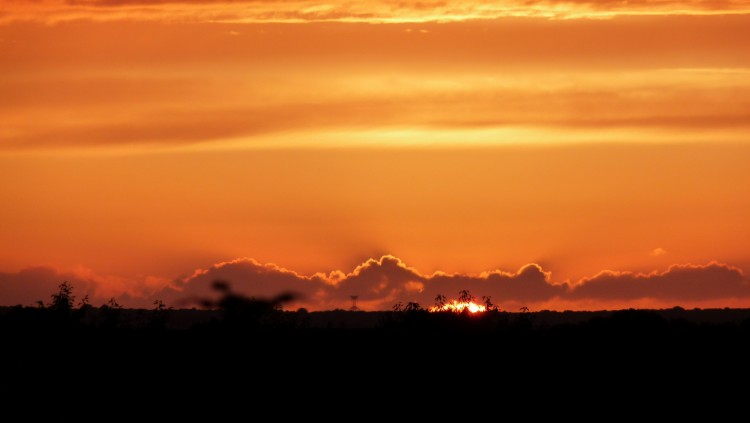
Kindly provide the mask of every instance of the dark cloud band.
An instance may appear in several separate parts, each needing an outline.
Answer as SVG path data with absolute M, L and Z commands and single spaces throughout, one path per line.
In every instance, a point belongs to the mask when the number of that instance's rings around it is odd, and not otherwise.
M 750 298 L 750 283 L 739 268 L 715 262 L 704 265 L 674 265 L 664 271 L 646 274 L 638 273 L 605 271 L 574 284 L 552 282 L 551 274 L 535 264 L 528 264 L 515 272 L 491 271 L 476 275 L 437 273 L 423 274 L 394 256 L 387 255 L 377 259 L 370 259 L 350 272 L 334 271 L 328 274 L 318 273 L 309 277 L 273 264 L 263 264 L 251 259 L 239 259 L 214 265 L 210 268 L 198 270 L 192 275 L 154 292 L 145 293 L 141 296 L 128 294 L 127 300 L 138 305 L 149 304 L 155 297 L 176 304 L 194 298 L 203 298 L 211 295 L 211 283 L 216 280 L 230 281 L 234 290 L 248 296 L 269 297 L 282 292 L 293 292 L 299 295 L 303 304 L 314 309 L 345 307 L 351 295 L 357 295 L 363 303 L 374 309 L 386 309 L 396 302 L 417 302 L 424 305 L 430 305 L 437 295 L 455 296 L 460 290 L 468 290 L 478 297 L 491 296 L 496 303 L 532 303 L 559 300 L 629 301 L 647 298 L 657 300 L 677 302 L 691 302 L 720 299 Z M 46 300 L 62 280 L 69 280 L 82 295 L 101 291 L 97 285 L 106 284 L 106 279 L 86 278 L 74 273 L 57 272 L 48 268 L 32 268 L 16 273 L 0 273 L 0 298 L 3 305 L 31 304 L 38 300 Z

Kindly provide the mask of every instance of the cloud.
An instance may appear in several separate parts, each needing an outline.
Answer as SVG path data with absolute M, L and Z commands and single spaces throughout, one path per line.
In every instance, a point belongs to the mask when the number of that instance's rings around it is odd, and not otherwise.
M 261 264 L 251 259 L 243 259 L 221 264 L 199 272 L 181 282 L 183 294 L 206 295 L 211 280 L 222 279 L 234 282 L 237 290 L 248 295 L 270 296 L 281 291 L 294 291 L 303 295 L 305 305 L 314 309 L 323 308 L 347 307 L 350 296 L 356 295 L 366 309 L 387 309 L 396 302 L 415 301 L 428 306 L 439 293 L 453 298 L 461 290 L 468 290 L 478 297 L 491 296 L 498 304 L 514 304 L 547 303 L 588 300 L 593 303 L 620 300 L 654 299 L 668 301 L 697 301 L 724 298 L 750 298 L 750 286 L 740 269 L 725 264 L 713 263 L 705 265 L 675 265 L 662 272 L 647 274 L 605 271 L 593 277 L 584 279 L 574 286 L 553 282 L 551 273 L 534 264 L 525 265 L 515 272 L 495 270 L 475 275 L 436 273 L 425 275 L 396 257 L 387 255 L 377 259 L 368 260 L 350 272 L 334 271 L 328 274 L 319 273 L 311 276 L 305 276 L 272 264 Z
M 675 301 L 695 301 L 722 298 L 750 298 L 750 285 L 740 269 L 729 265 L 713 262 L 705 265 L 673 265 L 663 272 L 641 273 L 604 271 L 593 277 L 582 279 L 568 296 L 572 298 L 583 298 L 628 300 L 643 298 L 652 298 Z
M 262 264 L 252 259 L 241 259 L 219 264 L 207 269 L 198 271 L 192 276 L 182 281 L 176 290 L 171 288 L 164 291 L 162 297 L 172 299 L 183 297 L 204 297 L 210 295 L 209 285 L 213 280 L 220 279 L 232 282 L 234 289 L 246 295 L 270 296 L 286 290 L 302 295 L 301 304 L 314 309 L 344 307 L 348 306 L 351 296 L 358 296 L 361 307 L 371 309 L 388 309 L 396 302 L 415 301 L 428 306 L 438 294 L 454 296 L 461 290 L 468 290 L 479 296 L 490 296 L 516 302 L 545 300 L 563 294 L 566 286 L 550 284 L 550 275 L 535 264 L 526 265 L 516 272 L 491 271 L 477 275 L 447 274 L 442 272 L 426 275 L 408 266 L 397 257 L 386 255 L 378 259 L 369 259 L 349 273 L 334 271 L 327 274 L 320 273 L 310 276 L 305 276 L 273 264 Z
M 99 305 L 105 303 L 109 298 L 116 297 L 119 302 L 131 307 L 147 307 L 152 301 L 151 297 L 156 292 L 171 284 L 169 279 L 152 276 L 147 276 L 135 279 L 112 276 L 99 275 L 90 269 L 80 266 L 69 270 L 58 270 L 48 266 L 29 267 L 18 272 L 0 273 L 0 305 L 8 306 L 13 305 L 32 305 L 40 301 L 48 304 L 51 295 L 57 291 L 60 284 L 66 281 L 73 285 L 76 303 L 88 294 L 91 305 Z
M 662 256 L 668 252 L 664 249 L 659 247 L 657 248 L 656 248 L 649 254 L 654 257 Z
M 563 295 L 568 285 L 556 284 L 551 283 L 551 273 L 544 271 L 539 265 L 531 263 L 522 267 L 516 272 L 506 272 L 498 270 L 483 273 L 477 276 L 435 274 L 430 279 L 432 290 L 430 301 L 439 293 L 447 295 L 453 295 L 463 289 L 468 289 L 476 295 L 491 296 L 495 301 L 528 302 L 540 301 Z
M 717 138 L 745 137 L 750 118 L 742 99 L 750 95 L 749 71 L 726 74 L 718 70 L 695 73 L 681 71 L 623 72 L 610 75 L 606 83 L 599 74 L 571 76 L 572 83 L 556 76 L 506 77 L 460 73 L 456 75 L 404 73 L 398 77 L 353 72 L 338 78 L 323 78 L 301 74 L 279 74 L 275 86 L 267 77 L 258 77 L 256 82 L 243 82 L 230 72 L 226 79 L 204 88 L 208 75 L 192 80 L 149 76 L 136 81 L 126 78 L 91 78 L 88 89 L 75 77 L 47 79 L 22 75 L 0 83 L 0 90 L 7 93 L 8 101 L 0 107 L 0 124 L 5 130 L 0 149 L 18 151 L 73 148 L 100 148 L 137 145 L 147 148 L 177 148 L 187 146 L 230 146 L 234 148 L 309 146 L 362 146 L 412 142 L 478 144 L 508 139 L 525 142 L 551 140 L 557 143 L 588 138 L 603 140 L 614 134 L 620 140 L 635 137 L 622 131 L 643 131 L 639 138 L 652 139 L 659 128 L 668 132 L 670 141 L 715 133 Z M 424 137 L 388 135 L 406 129 L 418 131 Z M 680 77 L 686 85 L 675 86 L 672 81 Z M 340 136 L 349 131 L 353 136 Z
M 1 305 L 32 305 L 38 301 L 49 302 L 52 294 L 57 291 L 57 287 L 64 281 L 68 281 L 74 286 L 76 295 L 80 292 L 87 292 L 93 289 L 94 283 L 90 280 L 83 279 L 69 272 L 60 273 L 49 267 L 31 267 L 15 273 L 0 273 L 0 297 Z
M 156 298 L 176 306 L 192 306 L 197 304 L 196 299 L 212 297 L 211 283 L 216 280 L 229 281 L 234 291 L 248 296 L 269 297 L 285 292 L 293 292 L 301 296 L 291 307 L 304 306 L 314 310 L 348 308 L 351 296 L 358 295 L 360 307 L 367 310 L 389 309 L 397 302 L 417 302 L 424 306 L 431 305 L 438 293 L 454 299 L 460 290 L 469 290 L 480 302 L 482 296 L 489 296 L 503 308 L 512 310 L 522 305 L 556 309 L 571 307 L 603 308 L 641 306 L 645 305 L 653 307 L 681 304 L 705 304 L 714 306 L 721 301 L 736 306 L 750 299 L 750 283 L 739 268 L 715 262 L 704 265 L 673 265 L 666 270 L 647 273 L 605 271 L 574 284 L 553 282 L 551 274 L 536 264 L 528 264 L 513 272 L 495 270 L 473 275 L 438 272 L 426 275 L 411 267 L 395 256 L 386 255 L 378 259 L 369 259 L 348 273 L 339 270 L 307 276 L 274 264 L 265 264 L 249 258 L 245 258 L 219 263 L 208 268 L 196 270 L 191 276 L 172 281 L 164 278 L 147 277 L 135 280 L 97 275 L 86 269 L 64 272 L 44 267 L 31 268 L 15 273 L 0 273 L 0 297 L 3 305 L 32 304 L 39 300 L 47 301 L 60 282 L 67 280 L 73 284 L 78 298 L 89 293 L 93 303 L 102 302 L 113 296 L 127 306 L 148 306 Z
M 119 21 L 219 22 L 242 23 L 297 23 L 330 22 L 397 23 L 453 22 L 495 19 L 509 17 L 537 17 L 546 19 L 609 18 L 621 15 L 706 15 L 747 13 L 750 9 L 746 0 L 736 1 L 683 0 L 675 1 L 574 1 L 553 0 L 539 1 L 513 0 L 498 2 L 479 0 L 464 2 L 383 0 L 378 1 L 334 0 L 322 5 L 316 0 L 292 0 L 288 1 L 270 0 L 6 0 L 6 13 L 0 13 L 0 24 L 22 21 L 33 21 L 49 23 L 86 20 L 111 22 Z
M 490 271 L 476 275 L 436 273 L 423 274 L 396 257 L 387 255 L 377 259 L 369 259 L 349 273 L 335 271 L 326 275 L 321 273 L 310 276 L 304 276 L 275 265 L 263 265 L 251 259 L 245 259 L 215 266 L 183 281 L 185 292 L 196 292 L 194 286 L 198 285 L 205 289 L 210 281 L 217 278 L 235 281 L 238 290 L 243 293 L 269 296 L 284 290 L 295 291 L 307 296 L 306 304 L 311 307 L 346 307 L 350 296 L 357 295 L 361 305 L 376 309 L 387 309 L 395 302 L 415 301 L 428 306 L 438 294 L 453 296 L 465 288 L 477 296 L 490 296 L 499 304 L 522 304 L 561 301 L 599 301 L 651 299 L 670 301 L 697 301 L 724 298 L 750 298 L 750 287 L 741 270 L 725 264 L 713 263 L 705 265 L 673 265 L 665 271 L 646 274 L 606 271 L 590 278 L 585 278 L 573 287 L 553 282 L 551 273 L 534 264 L 525 265 L 516 272 Z
M 409 267 L 399 259 L 390 255 L 386 255 L 377 260 L 371 259 L 354 269 L 351 273 L 336 277 L 334 293 L 340 298 L 347 298 L 352 295 L 357 295 L 364 301 L 382 298 L 397 298 L 406 291 L 410 292 L 414 290 L 405 288 L 424 283 L 425 278 L 415 269 Z
M 242 258 L 216 264 L 209 268 L 196 270 L 190 277 L 177 281 L 172 287 L 168 287 L 155 295 L 168 301 L 176 301 L 188 299 L 204 298 L 211 295 L 211 283 L 216 280 L 223 280 L 231 283 L 233 290 L 249 296 L 268 297 L 284 292 L 292 292 L 308 299 L 312 298 L 327 284 L 327 277 L 319 274 L 308 277 L 274 264 L 262 264 L 253 259 L 247 258 Z
M 687 15 L 741 13 L 747 12 L 750 7 L 747 0 L 711 0 L 637 1 L 543 0 L 536 1 L 520 0 L 495 1 L 477 0 L 462 2 L 382 0 L 365 2 L 353 0 L 333 0 L 322 4 L 314 0 L 69 0 L 10 0 L 8 9 L 16 15 L 5 19 L 61 21 L 80 19 L 109 20 L 181 20 L 195 22 L 287 22 L 291 23 L 306 22 L 337 21 L 342 22 L 407 23 L 457 21 L 525 16 L 549 18 L 575 18 L 608 17 L 624 14 L 628 15 L 649 14 L 676 14 Z

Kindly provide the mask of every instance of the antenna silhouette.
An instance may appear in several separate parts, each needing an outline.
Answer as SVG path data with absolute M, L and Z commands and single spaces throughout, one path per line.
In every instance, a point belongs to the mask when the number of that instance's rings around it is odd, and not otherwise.
M 352 303 L 352 307 L 351 305 L 350 311 L 357 311 L 361 310 L 357 307 L 357 303 L 358 297 L 357 295 L 354 295 L 350 296 Z

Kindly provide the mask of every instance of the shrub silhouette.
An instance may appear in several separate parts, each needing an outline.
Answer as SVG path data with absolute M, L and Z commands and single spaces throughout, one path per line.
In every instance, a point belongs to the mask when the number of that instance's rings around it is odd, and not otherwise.
M 444 295 L 440 294 L 438 294 L 435 298 L 435 308 L 438 310 L 442 310 L 442 309 L 446 303 L 447 299 Z
M 466 303 L 473 302 L 474 298 L 468 290 L 462 290 L 458 292 L 460 293 L 458 298 L 459 302 Z
M 48 306 L 53 310 L 63 312 L 70 312 L 73 308 L 75 297 L 73 294 L 73 286 L 69 282 L 65 281 L 58 286 L 58 292 L 51 295 L 52 301 Z M 85 297 L 86 301 L 87 297 Z

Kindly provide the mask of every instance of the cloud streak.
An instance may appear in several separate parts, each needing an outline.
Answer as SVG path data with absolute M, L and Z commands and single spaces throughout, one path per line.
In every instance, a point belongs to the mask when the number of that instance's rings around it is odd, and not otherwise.
M 0 142 L 0 150 L 43 150 L 51 148 L 89 148 L 125 145 L 179 146 L 235 140 L 240 148 L 281 147 L 308 142 L 312 147 L 338 144 L 329 133 L 352 132 L 343 145 L 356 146 L 376 140 L 379 145 L 402 141 L 389 135 L 396 131 L 415 130 L 423 136 L 403 135 L 411 142 L 437 142 L 451 131 L 460 132 L 461 145 L 482 144 L 482 131 L 518 131 L 514 142 L 529 142 L 594 137 L 605 140 L 609 131 L 616 135 L 622 129 L 621 140 L 633 139 L 625 132 L 631 130 L 643 134 L 639 139 L 658 141 L 660 136 L 652 131 L 667 131 L 671 140 L 695 137 L 698 129 L 704 138 L 747 140 L 745 130 L 750 123 L 750 111 L 743 99 L 750 95 L 750 71 L 725 75 L 719 69 L 693 73 L 677 70 L 610 74 L 607 83 L 597 74 L 571 76 L 568 83 L 550 76 L 497 78 L 489 75 L 471 75 L 450 79 L 441 75 L 405 76 L 398 78 L 378 78 L 371 75 L 347 76 L 334 82 L 301 76 L 282 78 L 279 83 L 297 87 L 297 97 L 290 98 L 283 89 L 269 93 L 262 78 L 255 82 L 229 79 L 206 90 L 201 80 L 174 82 L 160 87 L 158 78 L 139 80 L 91 78 L 88 89 L 73 97 L 70 90 L 79 85 L 74 81 L 59 80 L 55 85 L 38 80 L 0 80 L 0 87 L 7 95 L 0 118 L 5 134 Z M 670 82 L 678 77 L 687 83 L 678 87 Z M 495 136 L 493 143 L 514 138 Z M 126 91 L 123 87 L 143 93 L 141 97 Z M 320 87 L 328 87 L 327 93 L 319 92 Z
M 477 146 L 533 143 L 722 141 L 746 142 L 750 117 L 750 57 L 745 52 L 750 36 L 749 16 L 624 18 L 610 21 L 509 18 L 500 22 L 467 22 L 388 25 L 311 23 L 304 25 L 267 24 L 249 25 L 198 23 L 166 25 L 150 22 L 74 23 L 62 25 L 15 24 L 0 27 L 0 93 L 0 152 L 135 146 L 142 150 L 194 146 L 240 149 L 244 148 L 424 145 Z
M 448 22 L 513 17 L 535 17 L 564 19 L 579 18 L 606 18 L 621 15 L 695 15 L 748 13 L 750 4 L 747 0 L 722 0 L 629 1 L 545 0 L 536 1 L 518 0 L 494 1 L 476 0 L 465 2 L 380 0 L 374 1 L 333 0 L 322 4 L 312 0 L 279 1 L 275 0 L 12 0 L 5 6 L 10 13 L 4 20 L 39 20 L 49 22 L 83 19 L 110 21 L 115 20 L 162 20 L 199 22 L 284 23 L 336 22 L 397 23 Z
M 62 280 L 68 280 L 75 286 L 81 296 L 87 293 L 96 301 L 118 293 L 125 296 L 125 304 L 145 305 L 158 298 L 173 304 L 190 305 L 190 300 L 212 296 L 211 283 L 217 279 L 229 281 L 237 292 L 251 296 L 267 297 L 283 292 L 295 292 L 303 298 L 297 303 L 316 310 L 348 307 L 350 296 L 358 295 L 362 308 L 373 310 L 388 309 L 396 302 L 415 301 L 423 305 L 430 305 L 438 294 L 455 297 L 460 290 L 468 290 L 478 297 L 491 296 L 494 302 L 511 309 L 520 305 L 542 304 L 554 308 L 555 301 L 564 305 L 583 301 L 590 305 L 601 304 L 639 304 L 648 299 L 653 304 L 699 304 L 703 301 L 725 300 L 750 300 L 750 283 L 740 268 L 714 262 L 703 265 L 674 265 L 663 271 L 643 273 L 604 271 L 592 277 L 584 278 L 574 284 L 554 281 L 551 274 L 536 264 L 528 264 L 513 272 L 494 270 L 474 275 L 438 272 L 425 274 L 409 266 L 397 257 L 387 255 L 377 259 L 367 260 L 348 273 L 338 270 L 327 273 L 304 275 L 274 264 L 261 263 L 248 258 L 219 263 L 209 268 L 196 270 L 192 275 L 170 282 L 163 278 L 147 278 L 138 282 L 117 278 L 96 276 L 92 271 L 59 272 L 43 267 L 27 269 L 16 273 L 0 273 L 0 296 L 4 305 L 30 304 L 38 300 L 46 300 Z

